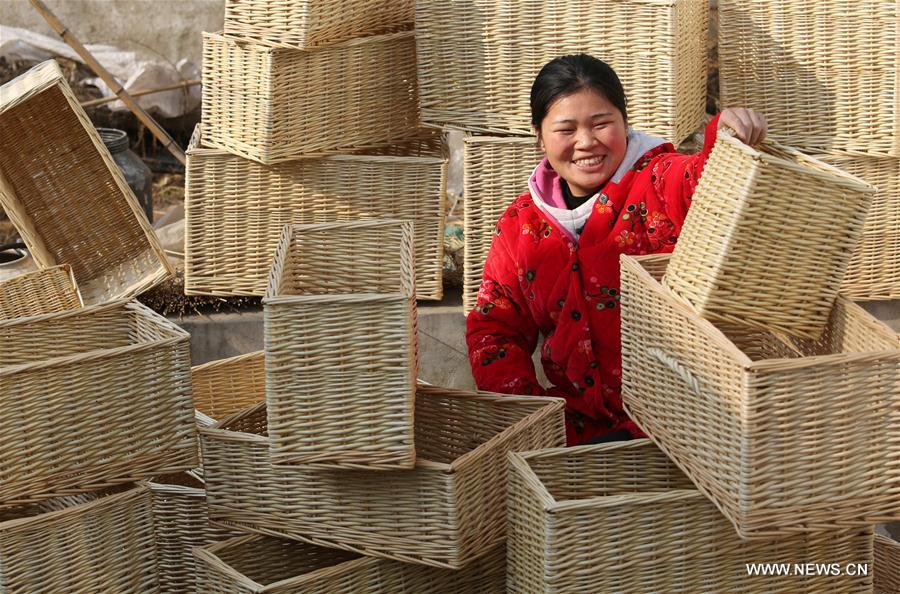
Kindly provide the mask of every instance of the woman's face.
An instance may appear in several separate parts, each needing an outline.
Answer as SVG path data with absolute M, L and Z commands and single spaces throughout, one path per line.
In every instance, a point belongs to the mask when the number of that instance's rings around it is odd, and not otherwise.
M 553 169 L 566 181 L 574 195 L 586 195 L 595 191 L 612 177 L 624 158 L 626 147 L 627 130 L 622 113 L 604 96 L 592 90 L 584 89 L 563 97 L 552 103 L 538 131 L 538 140 Z

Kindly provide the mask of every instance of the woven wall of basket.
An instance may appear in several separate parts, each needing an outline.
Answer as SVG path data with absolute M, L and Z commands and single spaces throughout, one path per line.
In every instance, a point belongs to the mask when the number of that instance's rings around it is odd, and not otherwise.
M 265 358 L 262 350 L 225 359 L 212 361 L 201 365 L 194 366 L 191 371 L 194 404 L 196 409 L 212 419 L 223 419 L 235 413 L 265 400 Z
M 120 301 L 98 306 L 0 322 L 0 343 L 4 344 L 0 380 L 0 461 L 0 510 L 89 489 L 97 489 L 143 477 L 186 470 L 196 465 L 197 453 L 190 380 L 189 334 L 139 303 Z
M 418 299 L 440 300 L 443 294 L 443 240 L 446 205 L 447 160 L 442 154 L 440 135 L 429 133 L 416 142 L 394 147 L 395 156 L 349 155 L 302 160 L 266 166 L 205 145 L 198 125 L 187 152 L 185 208 L 185 290 L 187 294 L 236 295 L 263 295 L 273 254 L 285 224 L 304 224 L 365 219 L 395 218 L 414 222 L 416 278 L 416 295 Z
M 224 594 L 415 594 L 496 594 L 504 591 L 505 577 L 504 551 L 502 545 L 458 571 L 364 556 L 350 552 L 267 536 L 254 535 L 236 538 L 199 549 L 195 552 L 201 569 L 200 578 L 204 590 Z
M 744 326 L 714 325 L 680 302 L 642 265 L 646 262 L 656 268 L 667 256 L 621 257 L 623 385 L 623 399 L 629 414 L 720 509 L 744 538 L 773 538 L 801 532 L 851 528 L 900 519 L 896 496 L 900 485 L 900 440 L 896 439 L 900 419 L 900 337 L 853 302 L 839 296 L 820 339 L 813 341 L 760 331 Z
M 888 594 L 900 592 L 900 543 L 880 534 L 876 534 L 874 544 L 874 594 Z
M 171 268 L 142 210 L 119 169 L 68 85 L 60 68 L 54 61 L 46 61 L 0 88 L 0 204 L 26 244 L 37 265 L 42 268 L 63 264 L 71 266 L 85 303 L 92 304 L 135 295 L 157 284 L 171 274 Z
M 472 136 L 467 136 L 464 142 L 464 241 L 463 310 L 468 313 L 475 306 L 480 285 L 485 261 L 500 217 L 516 197 L 528 189 L 528 179 L 534 168 L 540 161 L 542 155 L 533 138 Z
M 875 188 L 859 179 L 789 147 L 767 142 L 751 148 L 727 133 L 720 133 L 703 172 L 663 281 L 673 294 L 692 306 L 705 318 L 812 337 L 822 331 L 858 240 Z M 833 205 L 840 205 L 841 216 L 836 216 Z
M 305 49 L 323 46 L 412 26 L 414 19 L 414 0 L 286 0 L 275 2 L 260 0 L 225 0 L 224 33 L 232 37 L 244 39 L 269 46 Z
M 266 47 L 234 40 L 218 34 L 204 33 L 202 124 L 205 144 L 266 164 L 383 146 L 417 136 L 419 123 L 416 93 L 415 48 L 412 30 L 352 40 L 312 51 Z
M 820 2 L 813 0 L 720 0 L 718 8 L 719 24 L 718 43 L 720 99 L 722 105 L 754 108 L 764 113 L 769 123 L 770 136 L 806 148 L 853 150 L 900 156 L 900 54 L 895 50 L 900 35 L 900 5 L 894 0 L 874 0 L 862 3 L 851 0 Z
M 508 588 L 510 592 L 585 594 L 604 592 L 722 592 L 752 594 L 763 592 L 823 592 L 868 593 L 872 587 L 872 575 L 825 575 L 787 580 L 782 576 L 748 575 L 747 563 L 795 563 L 798 558 L 810 563 L 872 564 L 872 528 L 790 535 L 773 541 L 749 542 L 737 538 L 730 523 L 692 484 L 688 478 L 649 440 L 636 441 L 510 454 L 508 562 Z
M 413 226 L 409 221 L 374 220 L 352 222 L 286 226 L 273 260 L 264 306 L 264 329 L 266 368 L 266 394 L 273 459 L 278 462 L 364 468 L 412 468 L 416 462 L 413 440 L 413 407 L 418 364 L 416 309 L 414 279 Z
M 474 131 L 504 134 L 531 134 L 529 95 L 533 80 L 545 62 L 561 55 L 586 52 L 608 62 L 616 71 L 627 93 L 629 123 L 638 129 L 661 136 L 676 143 L 686 138 L 702 123 L 706 93 L 706 49 L 708 4 L 697 0 L 609 0 L 590 2 L 546 2 L 542 0 L 423 0 L 416 4 L 416 41 L 421 121 L 434 126 L 448 125 Z
M 4 281 L 0 281 L 0 319 L 6 319 L 66 311 L 83 307 L 83 302 L 71 269 L 68 265 L 60 265 L 20 275 Z
M 269 453 L 265 405 L 258 405 L 221 422 L 215 428 L 200 428 L 210 517 L 215 523 L 401 561 L 457 569 L 490 551 L 505 538 L 506 452 L 564 445 L 563 402 L 553 399 L 477 394 L 421 385 L 416 398 L 416 431 L 417 463 L 415 470 L 386 471 L 328 470 L 273 465 Z
M 86 593 L 113 592 L 127 594 L 158 592 L 157 559 L 154 539 L 151 495 L 148 486 L 123 485 L 104 491 L 72 495 L 8 510 L 0 510 L 0 556 L 3 560 L 0 585 L 4 594 L 71 593 Z

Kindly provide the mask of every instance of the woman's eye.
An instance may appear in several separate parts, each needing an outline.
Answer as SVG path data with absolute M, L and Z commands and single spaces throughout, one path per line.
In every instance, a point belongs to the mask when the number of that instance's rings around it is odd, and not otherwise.
M 567 129 L 562 129 L 556 130 L 556 133 L 563 134 L 569 134 L 574 133 L 574 129 L 565 128 Z

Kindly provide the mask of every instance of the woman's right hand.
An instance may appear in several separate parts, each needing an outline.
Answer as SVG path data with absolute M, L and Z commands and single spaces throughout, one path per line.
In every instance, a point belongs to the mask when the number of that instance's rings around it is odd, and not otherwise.
M 719 128 L 728 127 L 734 130 L 736 137 L 744 143 L 752 146 L 757 144 L 765 138 L 767 133 L 767 122 L 765 116 L 759 112 L 748 108 L 727 108 L 721 112 L 719 120 Z

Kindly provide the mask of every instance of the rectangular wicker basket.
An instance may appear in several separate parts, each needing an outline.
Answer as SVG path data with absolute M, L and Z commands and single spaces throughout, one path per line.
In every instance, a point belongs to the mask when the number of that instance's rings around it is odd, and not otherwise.
M 756 594 L 763 592 L 798 592 L 871 593 L 872 575 L 831 575 L 786 577 L 782 575 L 748 575 L 747 563 L 803 563 L 872 566 L 872 528 L 820 532 L 808 535 L 796 534 L 772 541 L 749 542 L 738 539 L 727 519 L 693 486 L 687 477 L 649 439 L 626 442 L 510 454 L 510 480 L 508 500 L 508 586 L 509 592 L 587 594 L 606 592 L 663 592 L 667 594 L 709 592 Z
M 744 144 L 726 132 L 720 133 L 694 194 L 692 204 L 665 275 L 664 284 L 679 298 L 694 307 L 704 318 L 774 330 L 814 339 L 824 328 L 864 222 L 875 188 L 859 179 L 789 147 L 767 142 L 755 148 Z M 835 206 L 839 205 L 841 216 L 835 216 Z
M 741 106 L 761 110 L 769 121 L 770 135 L 785 142 L 806 148 L 853 150 L 900 156 L 900 54 L 895 50 L 900 36 L 900 5 L 894 0 L 872 0 L 864 3 L 851 0 L 721 0 L 718 7 L 719 21 L 718 46 L 720 98 L 722 106 Z
M 189 334 L 139 303 L 119 301 L 66 312 L 0 321 L 0 343 L 4 344 L 0 379 L 0 475 L 0 509 L 82 491 L 98 489 L 144 477 L 190 469 L 198 463 L 190 380 Z
M 202 128 L 198 124 L 187 152 L 185 208 L 185 290 L 186 294 L 233 295 L 264 295 L 272 257 L 285 224 L 304 224 L 365 219 L 395 218 L 415 222 L 416 299 L 440 300 L 443 295 L 443 240 L 446 211 L 447 160 L 443 153 L 439 134 L 429 134 L 416 141 L 395 147 L 394 154 L 341 155 L 266 166 L 205 145 Z
M 192 367 L 191 374 L 195 409 L 212 419 L 223 419 L 251 406 L 265 400 L 265 351 L 257 351 L 225 359 L 212 361 Z
M 54 61 L 46 61 L 0 88 L 0 205 L 15 226 L 38 266 L 44 268 L 62 264 L 70 264 L 86 305 L 135 295 L 157 284 L 172 274 L 172 270 L 142 210 L 118 167 L 68 85 L 60 68 Z
M 629 123 L 634 127 L 678 143 L 700 126 L 705 111 L 708 4 L 698 0 L 605 0 L 589 2 L 546 2 L 542 0 L 423 0 L 416 3 L 416 42 L 421 120 L 428 125 L 449 126 L 487 133 L 532 135 L 529 99 L 531 86 L 542 65 L 557 56 L 586 52 L 609 63 L 617 72 L 627 94 Z
M 416 400 L 416 426 L 417 468 L 397 471 L 316 470 L 305 467 L 274 466 L 269 456 L 265 404 L 260 404 L 220 422 L 214 428 L 200 428 L 210 517 L 213 522 L 259 533 L 286 537 L 324 546 L 413 563 L 456 569 L 491 551 L 505 539 L 506 453 L 515 451 L 564 445 L 563 401 L 555 399 L 464 392 L 420 384 Z
M 414 279 L 413 224 L 407 221 L 373 220 L 352 222 L 286 226 L 274 257 L 264 304 L 264 332 L 266 359 L 266 394 L 273 461 L 368 469 L 413 468 L 415 461 L 413 406 L 418 369 L 417 326 Z
M 145 594 L 158 592 L 157 557 L 153 529 L 151 492 L 146 485 L 124 485 L 104 491 L 67 496 L 27 506 L 0 511 L 0 590 L 5 594 L 92 594 L 96 593 Z
M 515 198 L 527 190 L 529 176 L 543 157 L 533 138 L 513 137 L 495 137 L 468 135 L 464 141 L 464 242 L 463 307 L 465 312 L 470 312 L 476 303 L 485 261 L 495 233 L 498 220 Z
M 854 303 L 839 296 L 821 338 L 814 341 L 754 330 L 745 326 L 713 325 L 676 299 L 658 280 L 668 256 L 621 257 L 623 400 L 630 415 L 724 513 L 744 538 L 778 537 L 803 532 L 846 529 L 899 519 L 900 451 L 900 337 Z
M 880 534 L 875 534 L 874 557 L 875 561 L 874 578 L 874 594 L 892 594 L 900 592 L 900 543 Z
M 502 545 L 458 571 L 364 556 L 350 552 L 267 536 L 253 535 L 240 537 L 195 550 L 200 570 L 198 582 L 203 584 L 200 591 L 222 594 L 501 594 L 505 591 L 505 570 L 504 549 Z
M 7 319 L 72 310 L 84 305 L 70 266 L 61 265 L 23 274 L 4 281 L 0 281 L 0 319 Z
M 243 42 L 217 34 L 204 33 L 202 122 L 205 143 L 265 164 L 383 146 L 416 136 L 419 127 L 415 71 L 415 44 L 412 30 L 348 41 L 324 48 L 308 51 L 267 47 Z
M 414 0 L 284 0 L 277 2 L 265 0 L 225 0 L 224 33 L 232 37 L 245 39 L 268 46 L 304 49 L 323 46 L 386 32 L 392 29 L 409 28 L 414 23 Z

